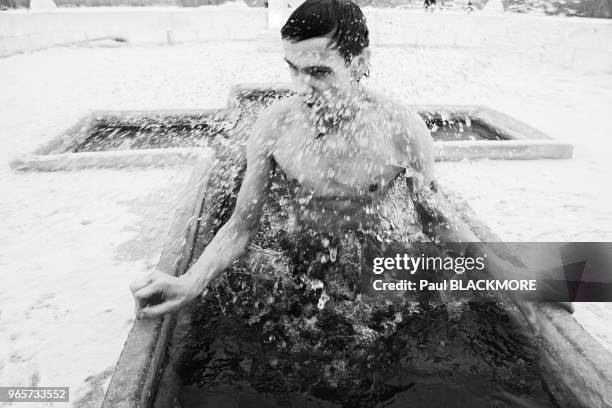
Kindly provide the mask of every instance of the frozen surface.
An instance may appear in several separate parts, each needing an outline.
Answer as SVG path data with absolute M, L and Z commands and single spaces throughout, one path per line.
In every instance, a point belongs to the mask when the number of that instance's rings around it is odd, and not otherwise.
M 0 59 L 0 124 L 0 184 L 4 193 L 0 197 L 0 275 L 0 384 L 70 385 L 73 403 L 81 399 L 81 406 L 97 406 L 130 327 L 133 305 L 127 286 L 132 277 L 155 266 L 171 216 L 171 210 L 190 170 L 185 168 L 129 171 L 94 170 L 71 173 L 12 174 L 6 162 L 15 155 L 27 153 L 56 135 L 92 109 L 199 109 L 224 106 L 230 86 L 236 83 L 286 81 L 290 80 L 280 53 L 258 51 L 256 42 L 210 42 L 169 47 L 58 48 Z M 480 215 L 503 239 L 525 241 L 612 240 L 611 193 L 608 180 L 612 171 L 609 108 L 612 104 L 612 73 L 571 71 L 515 52 L 503 52 L 445 48 L 384 47 L 373 50 L 372 77 L 365 83 L 407 103 L 430 104 L 484 104 L 515 117 L 557 138 L 575 144 L 573 160 L 496 162 L 488 161 L 437 164 L 440 182 L 462 194 Z M 576 317 L 612 350 L 611 308 L 609 304 L 579 305 Z
M 11 193 L 0 196 L 0 222 L 3 226 L 0 235 L 0 280 L 0 385 L 61 385 L 71 387 L 71 402 L 100 399 L 133 321 L 133 302 L 127 285 L 134 277 L 155 267 L 164 242 L 174 206 L 189 176 L 189 168 L 176 168 L 172 170 L 127 171 L 95 170 L 66 173 L 23 174 L 3 180 L 3 187 Z

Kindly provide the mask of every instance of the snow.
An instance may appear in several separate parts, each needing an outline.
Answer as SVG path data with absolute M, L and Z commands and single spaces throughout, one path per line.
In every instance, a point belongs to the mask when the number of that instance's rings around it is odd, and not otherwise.
M 132 323 L 133 304 L 127 286 L 134 276 L 155 267 L 176 201 L 187 180 L 189 168 L 134 170 L 92 170 L 73 172 L 13 174 L 6 163 L 15 155 L 27 153 L 67 128 L 91 110 L 205 109 L 225 106 L 229 88 L 236 83 L 287 82 L 289 77 L 279 52 L 259 52 L 255 41 L 214 42 L 158 47 L 83 48 L 63 47 L 0 59 L 0 124 L 0 182 L 3 192 L 0 196 L 0 346 L 0 385 L 44 385 L 71 386 L 72 405 L 97 406 Z M 365 84 L 412 104 L 481 104 L 498 109 L 576 147 L 573 160 L 457 162 L 436 164 L 439 182 L 461 193 L 483 219 L 504 239 L 521 241 L 612 240 L 609 177 L 612 170 L 609 109 L 612 104 L 612 72 L 569 70 L 521 51 L 391 46 L 373 49 L 372 76 Z M 582 324 L 612 351 L 612 330 L 609 326 L 610 304 L 579 304 L 576 316 Z
M 22 174 L 4 179 L 2 186 L 11 193 L 0 196 L 0 221 L 4 227 L 0 233 L 2 282 L 0 293 L 0 384 L 19 386 L 42 385 L 71 386 L 71 401 L 78 401 L 89 389 L 84 384 L 90 376 L 108 377 L 117 360 L 133 320 L 133 307 L 128 285 L 137 275 L 153 269 L 157 263 L 175 204 L 189 175 L 189 168 L 123 171 L 107 170 L 91 170 L 68 173 Z

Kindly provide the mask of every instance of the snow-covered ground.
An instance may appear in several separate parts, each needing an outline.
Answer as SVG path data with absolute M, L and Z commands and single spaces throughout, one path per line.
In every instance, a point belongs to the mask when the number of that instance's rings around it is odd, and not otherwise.
M 103 395 L 102 385 L 109 379 L 133 320 L 133 306 L 128 284 L 136 276 L 155 267 L 166 235 L 173 208 L 189 175 L 189 168 L 176 168 L 171 170 L 136 170 L 132 171 L 92 170 L 67 173 L 22 174 L 2 181 L 3 190 L 8 193 L 0 197 L 0 218 L 3 228 L 0 234 L 1 256 L 0 323 L 0 385 L 17 385 L 71 386 L 71 401 L 98 399 Z
M 230 86 L 238 83 L 288 81 L 289 77 L 279 52 L 260 52 L 257 42 L 225 42 L 156 47 L 85 48 L 63 47 L 0 59 L 0 165 L 0 316 L 0 385 L 30 384 L 71 386 L 71 400 L 81 406 L 97 406 L 131 325 L 133 307 L 127 284 L 135 275 L 153 267 L 158 259 L 176 200 L 187 179 L 189 168 L 145 170 L 91 170 L 75 172 L 12 174 L 6 164 L 11 157 L 28 152 L 53 137 L 93 109 L 198 109 L 224 106 Z M 612 240 L 612 193 L 609 188 L 612 123 L 608 118 L 612 99 L 612 72 L 576 72 L 527 56 L 533 53 L 473 49 L 393 47 L 374 48 L 372 76 L 366 83 L 409 104 L 483 104 L 502 111 L 576 147 L 573 160 L 438 163 L 437 170 L 441 183 L 461 192 L 479 214 L 503 239 L 525 241 Z M 612 349 L 612 330 L 608 324 L 612 311 L 609 304 L 579 305 L 575 316 L 603 343 Z

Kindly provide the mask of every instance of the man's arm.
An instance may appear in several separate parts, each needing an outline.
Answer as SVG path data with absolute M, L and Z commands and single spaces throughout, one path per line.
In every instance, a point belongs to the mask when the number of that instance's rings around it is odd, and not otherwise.
M 183 306 L 202 293 L 208 284 L 212 280 L 222 271 L 231 265 L 243 252 L 258 230 L 259 222 L 269 187 L 272 167 L 269 145 L 270 114 L 263 114 L 257 121 L 247 144 L 247 167 L 245 176 L 238 195 L 234 212 L 226 224 L 220 229 L 199 258 L 183 276 L 175 277 L 157 271 L 133 283 L 131 287 L 136 303 L 136 312 L 138 317 L 149 317 L 161 315 L 175 310 Z M 161 298 L 161 303 L 149 305 L 151 298 Z
M 460 256 L 481 257 L 487 259 L 486 270 L 492 276 L 499 279 L 511 279 L 530 278 L 528 270 L 503 259 L 477 237 L 446 197 L 439 191 L 434 176 L 434 147 L 430 132 L 418 114 L 412 112 L 407 116 L 406 133 L 403 143 L 407 147 L 405 155 L 405 159 L 408 163 L 407 167 L 412 171 L 412 178 L 408 181 L 411 192 L 411 196 L 419 221 L 423 228 L 423 232 L 435 242 L 440 244 L 447 249 L 457 252 Z
M 244 251 L 258 230 L 264 204 L 270 185 L 272 166 L 271 158 L 266 144 L 267 140 L 264 136 L 267 130 L 267 121 L 261 120 L 255 125 L 255 131 L 247 143 L 247 170 L 241 188 L 238 194 L 235 208 L 231 217 L 210 242 L 198 260 L 183 277 L 192 281 L 200 294 L 210 281 L 216 277 L 218 273 L 230 266 Z
M 434 149 L 433 140 L 428 129 L 418 114 L 414 113 L 407 125 L 407 140 L 403 140 L 410 148 L 406 151 L 407 159 L 412 170 L 413 176 L 409 183 L 413 202 L 420 222 L 423 227 L 423 232 L 435 242 L 445 244 L 465 243 L 459 249 L 460 255 L 486 259 L 485 268 L 489 275 L 497 279 L 534 279 L 533 273 L 523 265 L 517 265 L 505 259 L 480 240 L 469 227 L 447 199 L 442 194 L 437 187 L 434 176 Z M 554 299 L 555 292 L 543 289 L 536 294 L 528 294 L 532 299 L 546 300 L 550 294 Z M 572 303 L 559 301 L 560 305 L 571 313 L 573 309 Z M 457 250 L 458 248 L 448 248 Z
M 406 131 L 402 144 L 409 147 L 405 152 L 404 159 L 412 176 L 408 181 L 411 192 L 411 197 L 420 222 L 423 227 L 423 232 L 436 242 L 474 242 L 479 240 L 450 203 L 439 191 L 434 175 L 434 147 L 430 132 L 421 118 L 418 114 L 412 112 L 407 116 Z

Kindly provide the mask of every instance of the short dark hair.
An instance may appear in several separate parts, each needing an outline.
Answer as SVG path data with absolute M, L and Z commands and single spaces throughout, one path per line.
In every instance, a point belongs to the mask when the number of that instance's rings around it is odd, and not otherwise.
M 366 24 L 366 20 L 359 6 L 350 0 L 305 0 L 291 15 L 281 30 L 281 39 L 297 42 L 313 38 L 331 35 L 331 41 L 341 54 L 347 63 L 369 46 L 369 32 Z

